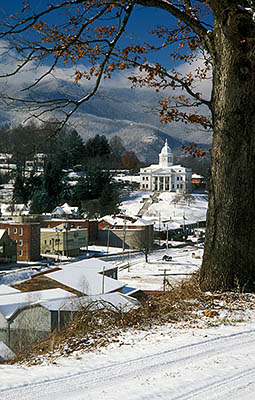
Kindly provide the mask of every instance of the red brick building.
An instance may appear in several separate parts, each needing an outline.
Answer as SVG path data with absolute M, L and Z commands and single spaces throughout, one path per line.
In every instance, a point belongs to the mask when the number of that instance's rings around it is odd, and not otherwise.
M 17 247 L 17 261 L 35 261 L 40 260 L 40 222 L 23 221 L 22 216 L 19 221 L 8 220 L 4 221 L 0 221 L 0 229 L 5 229 L 12 240 L 15 240 Z
M 12 240 L 15 240 L 17 247 L 17 261 L 36 261 L 40 260 L 40 245 L 41 241 L 40 228 L 54 228 L 61 225 L 68 230 L 88 228 L 88 240 L 89 244 L 95 244 L 98 230 L 98 222 L 95 220 L 90 221 L 82 219 L 51 219 L 49 216 L 46 220 L 44 216 L 38 215 L 33 216 L 16 216 L 9 220 L 0 220 L 0 229 L 5 229 Z
M 207 187 L 205 179 L 203 176 L 196 174 L 192 174 L 192 191 L 199 190 L 206 190 Z

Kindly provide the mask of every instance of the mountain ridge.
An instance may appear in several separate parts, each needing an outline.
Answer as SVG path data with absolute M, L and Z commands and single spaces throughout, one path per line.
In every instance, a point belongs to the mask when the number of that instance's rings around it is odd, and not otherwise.
M 181 153 L 181 144 L 187 145 L 191 143 L 199 144 L 202 149 L 211 144 L 211 134 L 205 134 L 202 130 L 195 127 L 191 127 L 182 123 L 161 124 L 157 113 L 156 106 L 159 102 L 161 96 L 148 89 L 137 89 L 104 87 L 99 90 L 97 95 L 91 98 L 89 102 L 84 103 L 69 121 L 69 125 L 76 129 L 85 142 L 90 138 L 97 134 L 106 136 L 108 140 L 117 135 L 121 138 L 125 147 L 129 151 L 135 151 L 139 159 L 144 162 L 155 162 L 158 158 L 158 154 L 166 139 L 175 154 Z M 46 98 L 46 95 L 52 99 L 59 98 L 60 94 L 68 93 L 69 97 L 76 98 L 81 97 L 89 89 L 79 84 L 62 80 L 60 80 L 53 87 L 49 84 L 40 87 L 40 98 Z M 26 113 L 23 109 L 14 113 L 14 109 L 10 109 L 2 110 L 0 117 L 0 125 L 6 129 L 7 126 L 12 127 L 21 123 Z M 54 117 L 60 118 L 60 114 L 55 114 Z

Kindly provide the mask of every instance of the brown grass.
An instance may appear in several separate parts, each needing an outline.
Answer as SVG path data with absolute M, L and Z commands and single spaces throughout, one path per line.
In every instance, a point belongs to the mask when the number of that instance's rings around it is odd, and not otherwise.
M 116 339 L 120 332 L 129 328 L 138 329 L 147 329 L 156 325 L 169 324 L 192 323 L 193 326 L 203 318 L 207 321 L 207 325 L 221 323 L 217 318 L 220 310 L 224 309 L 231 313 L 234 310 L 244 310 L 248 308 L 254 308 L 254 296 L 238 292 L 232 293 L 205 293 L 200 290 L 198 277 L 196 275 L 191 278 L 182 282 L 178 286 L 172 287 L 168 282 L 168 290 L 160 296 L 151 296 L 142 301 L 140 307 L 129 312 L 125 312 L 120 309 L 110 307 L 105 303 L 105 308 L 99 310 L 91 311 L 89 306 L 79 312 L 68 327 L 59 331 L 54 331 L 46 340 L 35 345 L 25 352 L 18 354 L 15 362 L 20 361 L 22 362 L 27 361 L 29 365 L 41 363 L 46 354 L 51 361 L 59 356 L 68 355 L 78 350 L 88 351 L 105 346 Z

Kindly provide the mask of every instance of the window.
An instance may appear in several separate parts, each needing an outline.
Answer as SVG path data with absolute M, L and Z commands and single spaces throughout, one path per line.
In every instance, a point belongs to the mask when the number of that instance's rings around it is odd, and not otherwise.
M 23 241 L 21 240 L 19 240 L 19 246 L 22 246 L 23 245 Z
M 23 228 L 21 226 L 19 229 L 19 236 L 22 236 L 23 234 Z
M 17 232 L 17 228 L 15 226 L 13 229 L 13 233 L 16 234 Z
M 47 244 L 47 240 L 44 240 L 44 244 Z
M 179 176 L 177 176 L 177 181 L 179 181 Z
M 22 256 L 23 255 L 23 251 L 21 250 L 19 250 L 19 256 Z

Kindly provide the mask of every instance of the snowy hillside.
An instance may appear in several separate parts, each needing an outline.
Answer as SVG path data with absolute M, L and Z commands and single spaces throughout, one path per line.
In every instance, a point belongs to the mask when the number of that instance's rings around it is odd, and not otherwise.
M 161 228 L 167 227 L 170 229 L 174 229 L 184 223 L 189 224 L 195 223 L 199 221 L 205 221 L 208 203 L 206 194 L 192 194 L 193 201 L 189 204 L 183 200 L 177 204 L 174 204 L 174 200 L 176 196 L 176 193 L 164 192 L 158 196 L 158 201 L 150 205 L 147 212 L 143 216 L 144 219 L 153 221 L 157 227 L 159 223 L 159 221 L 166 226 L 161 225 Z M 120 209 L 128 215 L 137 215 L 143 204 L 143 199 L 149 198 L 153 192 L 135 191 L 130 196 L 128 199 L 122 202 Z

